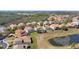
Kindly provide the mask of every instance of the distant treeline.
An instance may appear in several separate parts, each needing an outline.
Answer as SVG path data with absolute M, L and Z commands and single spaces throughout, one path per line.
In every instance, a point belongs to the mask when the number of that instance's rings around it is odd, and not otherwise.
M 59 14 L 63 15 L 67 14 L 68 15 L 79 15 L 79 11 L 0 11 L 0 25 L 5 25 L 11 23 L 15 23 L 24 22 L 28 22 L 37 21 L 41 21 L 42 19 L 42 21 L 47 19 L 48 18 L 50 14 L 55 14 L 59 15 Z M 22 14 L 20 13 L 24 13 L 24 15 Z M 18 14 L 19 13 L 21 14 Z

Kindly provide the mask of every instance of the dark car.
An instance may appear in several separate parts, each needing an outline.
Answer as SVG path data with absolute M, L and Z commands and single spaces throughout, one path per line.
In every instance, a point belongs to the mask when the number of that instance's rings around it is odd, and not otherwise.
M 47 33 L 47 30 L 39 29 L 38 28 L 37 33 Z

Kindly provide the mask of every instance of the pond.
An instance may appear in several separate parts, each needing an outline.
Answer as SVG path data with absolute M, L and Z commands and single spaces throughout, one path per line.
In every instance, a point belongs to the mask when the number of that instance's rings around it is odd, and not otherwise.
M 64 37 L 59 37 L 52 39 L 54 38 L 52 38 L 48 40 L 50 44 L 54 45 L 55 46 L 68 46 L 74 43 L 79 43 L 79 34 L 75 34 L 73 35 L 72 35 Z

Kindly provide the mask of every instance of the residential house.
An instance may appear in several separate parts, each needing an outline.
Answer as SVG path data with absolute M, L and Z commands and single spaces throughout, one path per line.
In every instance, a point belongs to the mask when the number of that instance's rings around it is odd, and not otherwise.
M 54 30 L 59 27 L 59 24 L 51 24 L 50 27 L 53 31 Z
M 16 24 L 12 24 L 8 27 L 10 27 L 11 30 L 12 28 L 12 30 L 16 28 L 18 26 Z
M 18 27 L 25 26 L 25 24 L 24 23 L 20 23 L 19 22 Z
M 30 26 L 25 26 L 24 31 L 25 29 L 26 34 L 27 34 L 33 31 L 33 28 Z
M 59 22 L 63 21 L 62 22 L 66 19 L 64 17 L 60 15 L 55 15 L 57 16 L 51 16 L 47 19 L 50 21 L 61 21 Z
M 74 17 L 72 18 L 72 22 L 74 22 L 78 27 L 79 25 L 79 16 Z
M 73 28 L 77 26 L 78 25 L 77 22 L 69 22 L 71 23 L 67 23 L 66 26 L 67 27 L 73 27 Z
M 32 40 L 30 36 L 25 36 L 18 38 L 14 39 L 13 44 L 13 48 L 16 49 L 27 49 L 28 47 L 29 46 L 30 46 Z

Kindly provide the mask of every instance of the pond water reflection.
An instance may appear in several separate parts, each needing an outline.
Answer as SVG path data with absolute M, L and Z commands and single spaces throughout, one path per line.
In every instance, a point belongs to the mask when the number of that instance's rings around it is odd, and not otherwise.
M 56 38 L 52 39 L 54 38 L 49 39 L 49 43 L 55 46 L 66 46 L 70 45 L 74 43 L 79 43 L 79 34 L 73 34 L 75 35 L 71 35 L 66 37 L 60 37 Z

